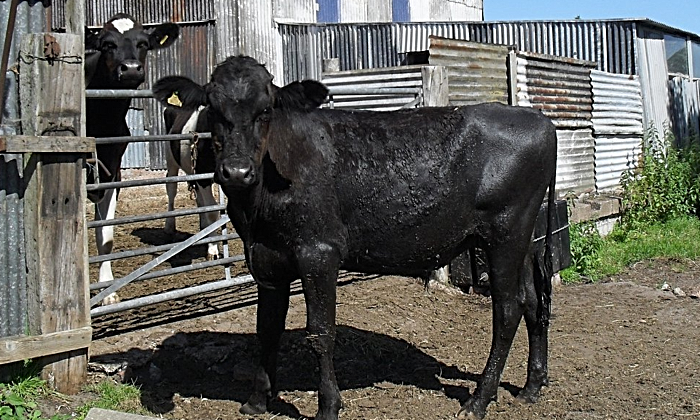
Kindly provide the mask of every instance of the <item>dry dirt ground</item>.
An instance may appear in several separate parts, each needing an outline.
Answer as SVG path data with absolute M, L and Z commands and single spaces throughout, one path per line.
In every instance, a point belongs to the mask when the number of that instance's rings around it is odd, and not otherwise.
M 537 404 L 520 406 L 513 398 L 526 378 L 527 341 L 524 323 L 520 328 L 499 388 L 498 401 L 490 405 L 486 419 L 700 419 L 700 300 L 660 289 L 664 282 L 689 294 L 700 291 L 700 261 L 654 261 L 638 263 L 622 274 L 595 284 L 557 286 L 554 290 L 549 359 L 550 383 Z M 338 291 L 338 329 L 335 364 L 344 405 L 340 419 L 451 419 L 471 392 L 485 364 L 491 340 L 491 306 L 489 298 L 436 288 L 426 290 L 422 282 L 412 278 L 367 276 L 344 273 Z M 104 376 L 135 383 L 141 388 L 143 406 L 166 419 L 250 419 L 237 413 L 250 391 L 251 365 L 256 355 L 254 288 L 247 286 L 94 319 L 94 340 L 90 352 L 90 381 L 104 380 Z M 279 361 L 279 397 L 272 405 L 272 412 L 254 419 L 300 419 L 315 415 L 317 370 L 314 357 L 304 338 L 305 307 L 302 294 L 296 293 L 292 299 Z M 162 221 L 118 228 L 117 244 L 162 242 Z M 165 193 L 124 194 L 119 212 L 138 207 L 158 211 L 165 208 Z M 199 281 L 220 272 L 203 275 L 188 272 L 165 281 L 146 282 L 123 296 Z M 83 395 L 61 402 L 63 411 L 87 397 Z M 177 226 L 188 233 L 196 232 L 196 221 Z M 185 193 L 180 193 L 179 207 L 193 205 Z M 203 256 L 202 249 L 182 258 L 186 262 Z

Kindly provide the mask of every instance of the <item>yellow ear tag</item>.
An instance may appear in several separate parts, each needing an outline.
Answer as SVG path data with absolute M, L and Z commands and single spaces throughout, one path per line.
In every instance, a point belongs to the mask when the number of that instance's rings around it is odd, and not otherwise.
M 183 105 L 179 98 L 177 94 L 177 92 L 173 92 L 173 94 L 167 99 L 167 103 L 174 106 L 181 107 Z
M 164 35 L 164 36 L 160 41 L 160 45 L 162 45 L 167 41 L 169 37 L 168 35 Z

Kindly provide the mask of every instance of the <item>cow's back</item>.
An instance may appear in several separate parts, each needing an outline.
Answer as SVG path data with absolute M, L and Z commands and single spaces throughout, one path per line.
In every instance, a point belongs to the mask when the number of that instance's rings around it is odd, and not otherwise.
M 384 113 L 318 110 L 305 117 L 305 124 L 293 131 L 303 130 L 305 136 L 291 136 L 297 144 L 288 148 L 288 159 L 297 161 L 304 171 L 297 174 L 300 185 L 329 184 L 318 199 L 338 208 L 346 233 L 347 256 L 346 266 L 367 271 L 408 272 L 426 270 L 447 262 L 463 249 L 469 236 L 484 237 L 492 234 L 494 227 L 509 229 L 503 220 L 520 211 L 537 211 L 554 170 L 556 155 L 556 135 L 551 122 L 536 111 L 493 104 L 464 107 L 425 108 Z M 533 196 L 538 205 L 530 205 Z M 424 255 L 433 255 L 432 259 L 426 260 Z

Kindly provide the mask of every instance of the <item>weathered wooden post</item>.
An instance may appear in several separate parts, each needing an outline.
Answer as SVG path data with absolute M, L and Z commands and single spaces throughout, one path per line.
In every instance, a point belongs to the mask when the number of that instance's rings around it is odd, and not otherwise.
M 27 183 L 25 195 L 25 219 L 29 300 L 29 335 L 19 342 L 23 349 L 18 355 L 24 358 L 37 358 L 43 366 L 42 376 L 56 390 L 66 393 L 76 393 L 86 380 L 88 348 L 91 340 L 85 201 L 86 197 L 84 161 L 87 153 L 94 152 L 94 140 L 83 137 L 84 81 L 83 71 L 84 41 L 82 36 L 72 34 L 42 33 L 26 35 L 21 44 L 20 97 L 24 136 L 7 139 L 12 142 L 16 152 L 25 152 L 25 179 Z
M 423 66 L 421 70 L 422 75 L 422 79 L 424 102 L 423 106 L 449 106 L 449 89 L 447 68 L 443 66 Z

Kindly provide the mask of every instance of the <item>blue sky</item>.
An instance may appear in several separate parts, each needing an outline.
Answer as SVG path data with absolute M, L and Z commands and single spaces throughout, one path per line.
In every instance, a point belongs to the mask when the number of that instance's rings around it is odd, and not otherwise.
M 668 0 L 664 1 L 656 0 L 484 0 L 484 13 L 486 21 L 511 20 L 551 20 L 572 19 L 579 15 L 583 19 L 636 18 L 647 18 L 677 28 L 700 35 L 700 0 Z

